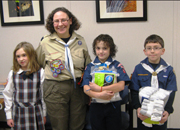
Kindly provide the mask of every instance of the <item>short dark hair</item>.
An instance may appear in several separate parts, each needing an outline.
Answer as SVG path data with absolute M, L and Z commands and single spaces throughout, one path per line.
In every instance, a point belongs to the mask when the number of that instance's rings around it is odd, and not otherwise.
M 116 51 L 117 53 L 116 45 L 115 45 L 113 40 L 111 36 L 107 34 L 101 34 L 95 38 L 93 42 L 93 46 L 92 44 L 93 48 L 93 52 L 95 56 L 96 54 L 95 47 L 97 43 L 98 42 L 103 41 L 106 45 L 106 46 L 110 47 L 110 55 L 111 57 L 115 57 Z
M 46 25 L 45 26 L 46 28 L 51 34 L 55 32 L 55 30 L 53 24 L 53 18 L 55 13 L 61 11 L 67 14 L 70 20 L 71 18 L 72 20 L 72 24 L 70 26 L 69 32 L 71 35 L 74 30 L 78 30 L 80 28 L 81 24 L 77 18 L 67 9 L 63 7 L 59 7 L 55 9 L 48 15 L 48 16 L 46 20 Z
M 155 34 L 153 34 L 149 36 L 145 39 L 144 46 L 145 49 L 146 45 L 146 44 L 151 43 L 159 43 L 163 49 L 164 47 L 164 43 L 163 39 L 159 36 Z

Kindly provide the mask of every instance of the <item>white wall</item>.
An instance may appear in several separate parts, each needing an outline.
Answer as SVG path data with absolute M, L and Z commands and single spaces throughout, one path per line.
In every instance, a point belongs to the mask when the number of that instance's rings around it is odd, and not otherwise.
M 180 62 L 178 56 L 180 53 L 178 51 L 180 47 L 179 43 L 180 41 L 180 37 L 178 37 L 180 34 L 180 1 L 148 1 L 147 5 L 148 19 L 147 21 L 129 22 L 98 23 L 96 21 L 96 14 L 95 1 L 44 1 L 44 14 L 45 20 L 49 14 L 55 7 L 63 6 L 69 9 L 81 22 L 82 26 L 77 32 L 83 36 L 86 40 L 91 57 L 94 58 L 92 51 L 92 42 L 96 36 L 102 33 L 111 35 L 115 42 L 118 47 L 118 52 L 115 58 L 120 61 L 124 65 L 126 70 L 129 75 L 133 72 L 134 66 L 140 62 L 145 57 L 143 53 L 143 43 L 146 37 L 154 33 L 160 35 L 164 39 L 166 52 L 162 57 L 173 66 L 177 75 L 177 80 L 179 85 L 180 79 L 179 80 L 180 72 L 180 68 L 177 67 L 180 66 Z M 46 35 L 48 33 L 43 25 L 29 25 L 27 26 L 16 26 L 0 27 L 0 59 L 1 63 L 0 72 L 0 82 L 5 82 L 9 71 L 12 65 L 12 59 L 13 51 L 15 47 L 19 42 L 23 41 L 27 41 L 33 44 L 36 49 L 42 36 Z M 176 98 L 174 104 L 175 112 L 170 116 L 168 126 L 170 128 L 180 128 L 180 125 L 178 120 L 180 115 L 178 110 L 180 110 L 178 104 L 179 92 L 176 92 Z

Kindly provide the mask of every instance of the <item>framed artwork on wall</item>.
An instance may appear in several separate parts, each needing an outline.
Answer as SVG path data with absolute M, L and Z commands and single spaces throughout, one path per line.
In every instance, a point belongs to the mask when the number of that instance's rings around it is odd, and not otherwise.
M 113 22 L 130 21 L 147 21 L 147 0 L 96 0 L 96 21 L 99 22 Z
M 41 0 L 1 0 L 0 4 L 1 10 L 1 26 L 7 26 L 24 25 L 42 24 L 44 24 L 44 18 L 43 5 L 43 1 Z

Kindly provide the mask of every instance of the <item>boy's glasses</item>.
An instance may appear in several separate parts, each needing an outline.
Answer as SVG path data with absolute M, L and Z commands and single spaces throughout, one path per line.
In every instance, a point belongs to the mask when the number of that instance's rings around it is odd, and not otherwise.
M 163 48 L 161 47 L 156 47 L 150 48 L 152 47 L 148 47 L 144 49 L 147 51 L 151 51 L 153 49 L 155 51 L 157 51 Z
M 57 20 L 53 21 L 54 25 L 58 25 L 61 21 L 62 24 L 67 24 L 67 23 L 69 19 L 60 19 L 62 20 Z

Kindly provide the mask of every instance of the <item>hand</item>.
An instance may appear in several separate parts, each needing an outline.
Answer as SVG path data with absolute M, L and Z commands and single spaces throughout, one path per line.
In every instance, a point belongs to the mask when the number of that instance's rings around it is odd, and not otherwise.
M 14 127 L 14 123 L 13 119 L 8 119 L 7 122 L 8 126 L 13 127 Z
M 46 117 L 44 117 L 44 126 L 46 123 Z
M 161 119 L 161 121 L 158 121 L 163 124 L 164 123 L 167 121 L 169 114 L 166 110 L 165 112 L 164 110 L 163 115 Z
M 101 91 L 101 87 L 94 83 L 90 82 L 89 81 L 89 86 L 92 91 L 99 92 Z
M 139 108 L 137 109 L 137 113 L 138 119 L 139 117 L 142 121 L 148 118 L 148 116 L 145 116 L 140 113 L 141 108 Z
M 105 91 L 107 90 L 100 92 L 99 95 L 100 93 L 99 97 L 100 99 L 107 100 L 112 100 L 110 99 L 114 96 L 114 92 L 110 91 Z

